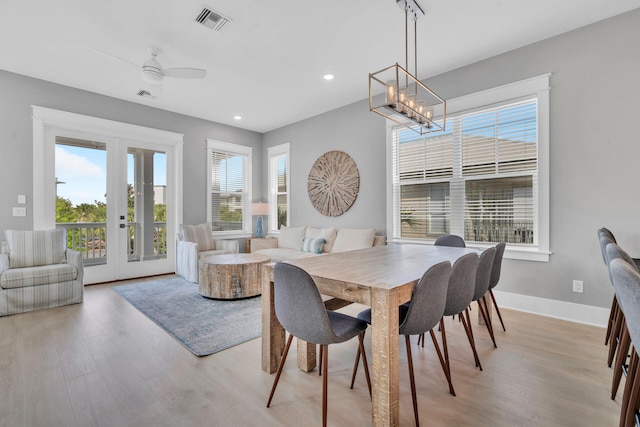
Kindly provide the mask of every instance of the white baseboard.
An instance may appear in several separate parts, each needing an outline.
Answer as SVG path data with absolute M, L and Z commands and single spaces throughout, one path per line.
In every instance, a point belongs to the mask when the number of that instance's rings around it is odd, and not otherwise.
M 608 321 L 610 309 L 549 299 L 504 292 L 494 290 L 494 295 L 500 308 L 502 307 L 535 314 L 601 327 L 606 327 Z

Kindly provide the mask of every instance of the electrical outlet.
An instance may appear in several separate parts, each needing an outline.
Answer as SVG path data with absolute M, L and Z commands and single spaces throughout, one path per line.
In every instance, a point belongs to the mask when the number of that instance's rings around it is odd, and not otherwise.
M 578 293 L 583 293 L 583 281 L 579 280 L 573 280 L 573 292 Z

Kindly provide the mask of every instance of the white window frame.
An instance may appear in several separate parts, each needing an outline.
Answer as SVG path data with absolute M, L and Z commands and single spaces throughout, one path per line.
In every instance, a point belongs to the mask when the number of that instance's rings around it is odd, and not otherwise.
M 538 225 L 538 246 L 519 246 L 507 245 L 504 258 L 544 262 L 548 262 L 550 253 L 549 238 L 549 120 L 550 114 L 549 105 L 550 73 L 453 99 L 447 101 L 447 114 L 454 114 L 508 101 L 533 96 L 537 97 L 538 115 L 537 127 L 538 133 L 538 204 L 534 219 Z M 386 140 L 387 139 L 387 229 L 391 235 L 389 240 L 394 243 L 409 242 L 394 234 L 400 229 L 394 223 L 394 218 L 400 218 L 394 214 L 394 208 L 400 200 L 394 200 L 393 185 L 393 131 L 398 126 L 388 121 Z M 471 242 L 468 247 L 486 248 L 494 245 Z M 424 240 L 418 243 L 430 244 L 434 241 Z M 414 239 L 410 243 L 417 243 Z
M 268 228 L 267 233 L 274 234 L 280 233 L 277 227 L 277 200 L 278 190 L 277 181 L 273 181 L 273 160 L 278 157 L 282 156 L 286 156 L 286 185 L 287 191 L 286 195 L 287 211 L 287 220 L 285 225 L 289 226 L 291 215 L 291 208 L 290 197 L 291 193 L 290 178 L 290 142 L 278 145 L 267 148 L 268 168 L 268 199 L 269 209 Z
M 245 156 L 246 160 L 245 170 L 243 172 L 243 183 L 245 190 L 243 201 L 243 220 L 242 230 L 224 231 L 213 231 L 213 235 L 217 238 L 221 238 L 230 239 L 251 237 L 252 233 L 251 200 L 252 202 L 252 176 L 253 148 L 246 146 L 211 139 L 207 139 L 207 203 L 207 221 L 211 221 L 212 213 L 211 209 L 212 197 L 212 186 L 211 177 L 212 171 L 211 158 L 214 152 L 223 152 L 235 155 Z

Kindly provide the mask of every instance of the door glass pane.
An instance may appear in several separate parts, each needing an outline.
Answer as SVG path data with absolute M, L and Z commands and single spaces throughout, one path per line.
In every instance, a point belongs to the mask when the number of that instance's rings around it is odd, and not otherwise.
M 166 153 L 147 149 L 129 148 L 127 158 L 127 215 L 126 222 L 127 236 L 125 243 L 129 262 L 162 259 L 167 258 L 166 203 L 166 163 Z
M 106 145 L 102 143 L 56 136 L 55 157 L 56 195 L 56 227 L 67 229 L 68 247 L 83 253 L 85 267 L 107 263 L 107 221 L 106 186 Z

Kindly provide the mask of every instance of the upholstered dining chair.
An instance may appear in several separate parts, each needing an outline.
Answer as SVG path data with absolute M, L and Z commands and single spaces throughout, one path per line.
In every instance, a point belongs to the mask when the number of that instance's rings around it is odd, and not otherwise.
M 440 321 L 440 329 L 442 337 L 442 344 L 445 362 L 443 366 L 444 372 L 449 384 L 450 393 L 455 396 L 455 392 L 452 383 L 451 368 L 446 337 L 444 317 L 458 315 L 463 324 L 466 333 L 474 355 L 476 366 L 482 369 L 476 350 L 468 311 L 468 307 L 472 301 L 473 296 L 475 289 L 475 280 L 478 262 L 478 255 L 475 253 L 469 253 L 457 259 L 452 268 L 447 289 L 447 299 L 444 312 L 443 317 Z M 424 335 L 421 335 L 423 346 L 424 344 Z M 465 313 L 466 317 L 461 313 Z
M 479 309 L 494 346 L 497 348 L 494 333 L 487 303 L 485 296 L 489 289 L 490 281 L 494 259 L 496 252 L 496 248 L 488 248 L 482 252 L 479 258 L 476 274 L 475 289 L 472 301 L 476 301 Z
M 328 346 L 332 344 L 344 342 L 358 336 L 359 340 L 359 350 L 363 355 L 363 362 L 367 379 L 370 386 L 368 366 L 364 354 L 363 340 L 364 332 L 368 326 L 366 322 L 344 314 L 326 310 L 320 294 L 311 276 L 304 270 L 291 264 L 278 262 L 274 267 L 274 303 L 276 315 L 281 324 L 289 334 L 278 368 L 267 404 L 268 408 L 272 401 L 292 340 L 294 336 L 309 343 L 321 345 L 323 353 L 322 410 L 322 424 L 326 426 L 327 418 Z
M 625 369 L 630 347 L 630 337 L 625 317 L 620 309 L 616 318 L 614 330 L 615 334 L 611 346 L 615 340 L 615 347 L 613 351 L 615 354 L 615 360 L 609 365 L 614 367 L 613 375 L 611 391 L 611 400 L 615 399 L 622 375 Z M 608 266 L 615 259 L 621 259 L 628 263 L 634 270 L 638 272 L 638 268 L 628 253 L 615 243 L 608 243 L 605 250 Z M 609 270 L 610 278 L 613 286 L 614 281 L 611 270 Z M 609 347 L 611 352 L 613 347 Z
M 443 235 L 438 237 L 434 243 L 434 245 L 439 246 L 443 246 L 460 247 L 464 248 L 466 245 L 464 240 L 461 236 L 454 235 L 448 234 L 450 235 Z
M 504 253 L 506 246 L 506 242 L 499 242 L 495 247 L 496 251 L 491 272 L 490 281 L 488 290 L 492 301 L 499 319 L 504 331 L 506 330 L 498 305 L 494 295 L 493 290 L 497 285 L 500 279 L 502 263 Z
M 640 408 L 640 362 L 638 357 L 637 348 L 640 342 L 640 275 L 633 265 L 621 258 L 610 260 L 609 267 L 614 287 L 621 310 L 626 321 L 632 347 L 626 381 L 621 404 L 620 426 L 636 426 L 636 414 Z
M 430 332 L 440 362 L 445 373 L 444 360 L 434 333 L 433 329 L 442 318 L 446 304 L 447 290 L 451 268 L 450 262 L 446 261 L 432 266 L 423 274 L 414 290 L 410 302 L 399 306 L 399 334 L 405 336 L 405 340 L 415 422 L 419 427 L 419 420 L 413 362 L 410 341 L 410 335 L 416 335 Z M 371 324 L 371 309 L 367 309 L 357 314 L 359 319 Z M 352 376 L 351 387 L 353 387 L 357 371 L 360 353 L 359 349 L 356 359 Z
M 597 230 L 599 243 L 604 263 L 608 270 L 608 261 L 606 251 L 606 246 L 610 243 L 617 243 L 610 231 L 603 227 Z M 619 309 L 615 293 L 614 294 L 612 300 L 609 318 L 608 319 L 607 327 L 605 337 L 605 345 L 609 345 L 611 334 L 619 314 Z

